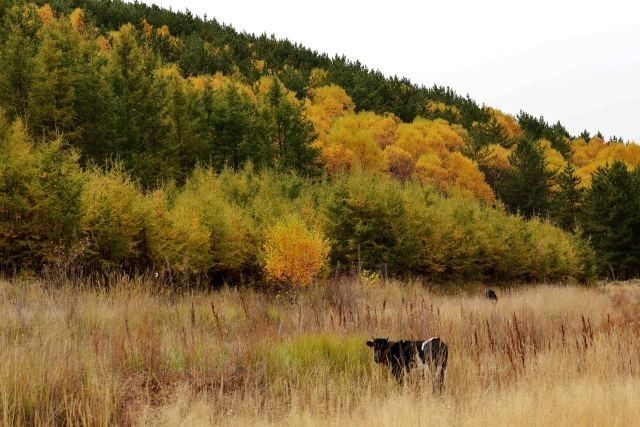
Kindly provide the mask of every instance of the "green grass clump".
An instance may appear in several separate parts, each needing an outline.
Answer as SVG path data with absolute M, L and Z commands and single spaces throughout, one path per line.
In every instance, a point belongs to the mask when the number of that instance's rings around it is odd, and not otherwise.
M 297 378 L 314 377 L 320 375 L 336 375 L 347 376 L 351 378 L 362 378 L 368 373 L 372 362 L 372 357 L 365 344 L 365 338 L 351 336 L 347 337 L 333 333 L 325 334 L 301 335 L 276 344 L 270 343 L 259 346 L 254 356 L 254 363 L 265 366 L 268 375 L 272 378 L 277 377 L 290 379 Z

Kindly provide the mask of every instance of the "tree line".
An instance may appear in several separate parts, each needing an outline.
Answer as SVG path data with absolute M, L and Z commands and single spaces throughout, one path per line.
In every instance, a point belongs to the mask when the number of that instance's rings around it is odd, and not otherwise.
M 120 163 L 107 169 L 95 167 L 81 168 L 78 153 L 59 138 L 44 144 L 35 142 L 19 119 L 13 122 L 0 121 L 0 271 L 7 273 L 27 271 L 81 275 L 113 269 L 135 272 L 152 271 L 187 281 L 280 284 L 303 286 L 328 275 L 383 271 L 393 277 L 422 276 L 437 280 L 463 279 L 486 280 L 537 280 L 588 279 L 594 275 L 592 251 L 584 240 L 538 218 L 527 220 L 494 208 L 481 201 L 458 195 L 445 196 L 415 180 L 402 183 L 388 175 L 358 172 L 315 181 L 291 172 L 278 172 L 271 169 L 257 170 L 249 164 L 237 171 L 227 168 L 220 173 L 209 167 L 196 167 L 181 186 L 170 183 L 146 191 L 128 176 Z
M 194 178 L 194 170 L 237 174 L 249 167 L 257 174 L 270 170 L 329 186 L 351 175 L 385 175 L 408 187 L 418 184 L 444 197 L 469 199 L 516 218 L 553 223 L 595 248 L 598 274 L 619 277 L 637 276 L 639 266 L 633 205 L 637 203 L 636 178 L 640 155 L 637 146 L 615 138 L 605 143 L 601 135 L 572 137 L 560 123 L 552 124 L 523 112 L 514 117 L 461 96 L 446 87 L 419 87 L 405 79 L 389 78 L 345 58 L 329 58 L 285 40 L 239 33 L 212 20 L 150 6 L 112 1 L 57 1 L 49 3 L 2 0 L 0 4 L 0 105 L 5 123 L 4 139 L 20 137 L 34 146 L 27 150 L 33 158 L 70 155 L 79 170 L 79 184 L 63 183 L 74 188 L 105 184 L 86 178 L 85 173 L 115 174 L 144 194 L 176 187 L 169 194 L 185 191 Z M 4 214 L 11 218 L 5 236 L 28 236 L 30 229 L 20 230 L 14 210 L 34 202 L 28 197 L 18 202 L 9 196 L 19 181 L 5 181 Z M 325 248 L 315 229 L 299 229 L 297 234 L 316 238 L 314 253 L 327 254 L 336 262 L 354 262 L 334 242 Z M 407 272 L 427 271 L 437 276 L 435 268 L 405 266 Z M 615 219 L 605 205 L 620 202 Z M 371 268 L 392 264 L 389 260 L 372 263 Z M 370 232 L 384 234 L 382 222 Z M 269 249 L 272 260 L 279 259 L 274 248 Z M 349 230 L 353 233 L 368 226 L 362 224 Z M 65 195 L 62 200 L 75 200 L 73 195 Z M 23 130 L 13 133 L 12 125 Z M 492 275 L 478 271 L 480 277 Z

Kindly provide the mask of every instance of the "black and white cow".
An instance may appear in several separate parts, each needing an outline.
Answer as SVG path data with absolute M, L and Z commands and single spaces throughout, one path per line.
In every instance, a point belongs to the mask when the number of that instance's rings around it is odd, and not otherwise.
M 374 351 L 374 361 L 379 364 L 383 364 L 389 366 L 393 375 L 398 381 L 402 381 L 405 373 L 408 373 L 413 367 L 423 366 L 428 369 L 434 381 L 434 389 L 441 391 L 444 385 L 444 381 L 448 358 L 448 346 L 437 337 L 424 341 L 409 341 L 405 340 L 397 341 L 390 341 L 386 338 L 375 338 L 366 342 L 367 346 L 372 347 Z

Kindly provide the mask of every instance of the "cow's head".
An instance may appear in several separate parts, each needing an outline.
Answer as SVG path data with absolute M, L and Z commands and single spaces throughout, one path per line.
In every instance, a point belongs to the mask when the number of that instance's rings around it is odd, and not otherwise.
M 388 360 L 388 352 L 390 345 L 388 338 L 374 338 L 366 342 L 366 345 L 373 348 L 374 352 L 374 361 L 377 363 L 386 363 Z

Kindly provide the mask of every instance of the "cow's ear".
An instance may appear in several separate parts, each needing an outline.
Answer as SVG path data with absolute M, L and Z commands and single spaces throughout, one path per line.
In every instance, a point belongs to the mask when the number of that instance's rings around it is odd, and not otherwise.
M 372 341 L 367 341 L 366 344 L 367 346 L 372 347 L 374 346 L 374 342 Z

